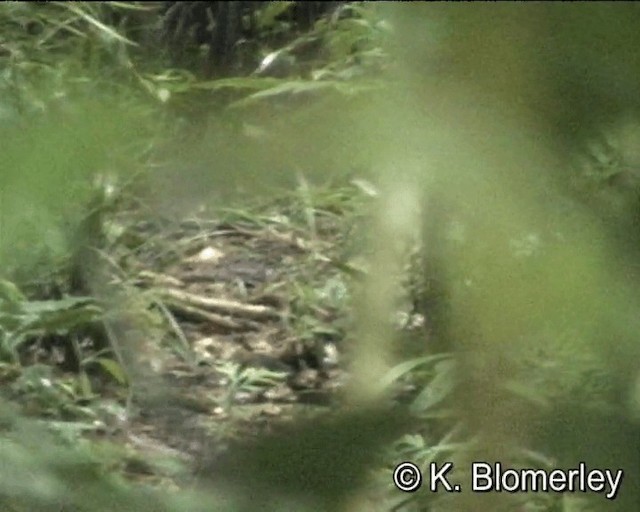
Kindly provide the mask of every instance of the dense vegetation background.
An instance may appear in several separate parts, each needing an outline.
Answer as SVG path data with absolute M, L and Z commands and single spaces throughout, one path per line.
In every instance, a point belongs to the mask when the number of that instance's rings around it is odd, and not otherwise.
M 0 5 L 0 342 L 1 424 L 0 506 L 1 510 L 568 510 L 638 510 L 640 391 L 637 288 L 640 163 L 639 7 L 635 4 L 388 4 L 351 2 L 13 2 Z M 598 495 L 401 493 L 392 486 L 392 468 L 400 461 L 456 461 L 455 479 L 465 482 L 468 463 L 474 459 L 547 469 L 587 465 L 626 471 L 621 494 L 615 501 Z M 282 411 L 274 392 L 281 384 L 286 400 L 300 404 L 311 395 L 317 407 Z M 248 396 L 274 406 L 244 416 Z M 198 415 L 210 420 L 206 429 L 190 423 Z M 226 346 L 243 346 L 232 358 Z

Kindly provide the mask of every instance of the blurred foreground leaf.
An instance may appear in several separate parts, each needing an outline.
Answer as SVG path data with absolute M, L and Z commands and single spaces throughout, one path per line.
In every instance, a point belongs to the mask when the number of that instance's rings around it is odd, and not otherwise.
M 263 505 L 283 497 L 298 499 L 300 503 L 309 505 L 311 510 L 338 510 L 345 500 L 357 493 L 380 458 L 383 448 L 403 432 L 407 425 L 408 416 L 402 411 L 385 408 L 368 409 L 368 407 L 333 418 L 326 417 L 285 428 L 277 434 L 265 437 L 256 442 L 233 448 L 221 460 L 217 461 L 211 477 L 214 482 L 228 482 L 237 488 L 251 491 L 245 492 L 246 502 L 242 510 L 254 510 L 258 501 Z

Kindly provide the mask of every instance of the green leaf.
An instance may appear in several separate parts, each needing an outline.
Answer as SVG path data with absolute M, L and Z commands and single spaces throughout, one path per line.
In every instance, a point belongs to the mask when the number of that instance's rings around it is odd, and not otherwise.
M 451 354 L 435 354 L 437 355 L 424 356 L 406 361 L 399 364 L 387 372 L 386 376 L 383 376 L 382 381 L 384 386 L 389 386 L 403 376 L 421 366 L 433 364 L 444 361 L 451 358 Z
M 294 3 L 293 1 L 271 1 L 265 3 L 263 8 L 258 12 L 256 20 L 257 27 L 260 31 L 272 27 L 275 23 L 277 17 L 289 10 Z
M 83 371 L 79 373 L 77 384 L 78 382 L 79 394 L 82 398 L 89 398 L 93 396 L 93 392 L 90 380 L 86 372 Z
M 21 303 L 27 300 L 25 296 L 13 282 L 4 279 L 0 279 L 0 300 L 15 304 Z
M 78 4 L 65 2 L 55 2 L 53 3 L 67 9 L 85 20 L 110 38 L 114 39 L 131 46 L 138 46 L 138 44 L 123 36 L 113 29 L 100 21 L 83 10 Z
M 248 89 L 261 91 L 271 89 L 284 83 L 282 79 L 267 77 L 237 77 L 235 78 L 228 78 L 210 81 L 195 82 L 188 87 L 192 89 L 213 91 L 225 89 Z
M 86 298 L 82 301 L 65 299 L 60 301 L 34 301 L 28 302 L 23 305 L 23 310 L 25 317 L 20 329 L 24 332 L 43 330 L 46 332 L 56 332 L 62 330 L 66 331 L 82 325 L 86 325 L 99 319 L 102 311 L 96 304 L 87 303 Z M 78 308 L 78 304 L 84 304 Z
M 90 360 L 99 365 L 120 384 L 126 385 L 128 381 L 128 378 L 124 370 L 121 365 L 117 362 L 111 359 L 101 357 Z
M 31 301 L 25 302 L 23 309 L 25 313 L 37 315 L 49 313 L 56 313 L 61 311 L 70 310 L 77 307 L 86 306 L 93 304 L 93 299 L 86 297 L 68 297 L 66 298 L 57 300 L 37 301 Z
M 453 391 L 455 386 L 455 371 L 456 365 L 454 361 L 446 360 L 437 364 L 435 368 L 436 375 L 415 399 L 411 406 L 411 410 L 416 413 L 422 413 L 430 409 L 439 404 L 449 397 Z

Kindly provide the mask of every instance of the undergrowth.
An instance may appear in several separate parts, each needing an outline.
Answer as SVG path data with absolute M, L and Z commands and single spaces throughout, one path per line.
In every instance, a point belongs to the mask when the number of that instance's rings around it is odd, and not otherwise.
M 450 510 L 456 497 L 428 493 L 400 494 L 390 478 L 394 466 L 409 459 L 422 468 L 447 461 L 465 464 L 493 447 L 513 465 L 551 470 L 570 463 L 575 433 L 566 435 L 567 425 L 613 420 L 626 428 L 633 401 L 628 384 L 635 367 L 630 362 L 635 336 L 623 302 L 633 303 L 633 294 L 621 286 L 609 303 L 602 294 L 614 285 L 597 251 L 608 243 L 603 226 L 629 226 L 637 208 L 636 179 L 618 159 L 572 172 L 569 200 L 526 216 L 527 203 L 502 182 L 473 188 L 486 168 L 458 177 L 457 168 L 476 167 L 451 151 L 442 167 L 451 171 L 450 209 L 404 212 L 427 204 L 408 186 L 411 163 L 395 161 L 377 176 L 363 168 L 384 166 L 376 158 L 392 141 L 380 140 L 385 128 L 341 129 L 376 101 L 391 101 L 404 75 L 388 53 L 400 36 L 375 5 L 344 2 L 301 34 L 282 18 L 295 2 L 267 2 L 254 13 L 259 34 L 246 45 L 256 68 L 239 76 L 202 76 L 197 69 L 201 47 L 185 69 L 175 67 L 153 28 L 161 10 L 157 3 L 10 3 L 0 6 L 0 137 L 2 141 L 0 327 L 0 458 L 0 506 L 6 510 L 361 510 Z M 513 510 L 587 510 L 588 503 L 563 495 L 516 495 Z M 510 437 L 480 412 L 493 403 L 508 421 L 531 436 Z M 374 403 L 358 398 L 358 360 L 386 369 L 361 386 Z M 394 186 L 406 191 L 407 205 L 388 202 Z M 409 144 L 411 120 L 403 119 L 398 145 Z M 610 362 L 601 338 L 618 333 Z M 496 201 L 487 209 L 476 208 L 475 199 Z M 439 189 L 425 178 L 410 186 Z M 421 227 L 412 222 L 430 216 Z

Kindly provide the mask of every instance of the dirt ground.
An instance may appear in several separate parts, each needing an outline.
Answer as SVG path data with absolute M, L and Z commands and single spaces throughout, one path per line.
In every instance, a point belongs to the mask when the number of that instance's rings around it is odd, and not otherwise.
M 149 461 L 169 458 L 184 463 L 180 474 L 197 474 L 199 468 L 206 467 L 230 442 L 256 437 L 302 416 L 328 413 L 338 405 L 340 389 L 346 377 L 342 367 L 345 326 L 347 322 L 348 266 L 335 264 L 343 257 L 345 219 L 327 210 L 316 213 L 312 231 L 295 223 L 295 213 L 268 214 L 245 219 L 232 217 L 222 220 L 188 220 L 170 226 L 144 221 L 131 228 L 137 235 L 135 249 L 115 251 L 133 272 L 133 294 L 149 294 L 148 309 L 163 326 L 136 346 L 135 370 L 130 373 L 132 384 L 126 412 L 106 422 L 109 426 L 101 431 L 99 438 L 126 445 L 129 454 L 126 472 L 146 479 L 167 478 L 166 468 Z

